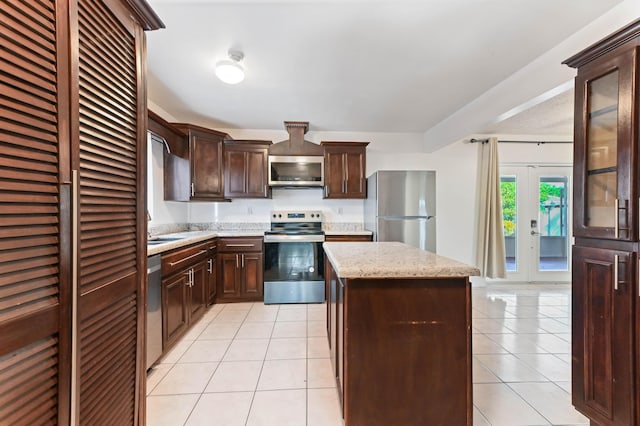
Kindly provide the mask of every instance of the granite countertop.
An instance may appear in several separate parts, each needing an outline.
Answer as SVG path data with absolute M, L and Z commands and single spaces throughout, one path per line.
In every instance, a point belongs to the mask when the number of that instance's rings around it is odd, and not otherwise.
M 251 230 L 247 231 L 243 230 L 231 230 L 229 231 L 191 231 L 159 235 L 156 237 L 165 238 L 180 238 L 175 240 L 147 246 L 147 256 L 150 256 L 158 254 L 174 249 L 210 239 L 216 237 L 264 237 L 264 231 L 260 230 Z
M 334 243 L 323 243 L 325 253 L 332 264 L 338 276 L 342 278 L 410 278 L 463 277 L 481 274 L 478 268 L 398 242 L 348 242 Z

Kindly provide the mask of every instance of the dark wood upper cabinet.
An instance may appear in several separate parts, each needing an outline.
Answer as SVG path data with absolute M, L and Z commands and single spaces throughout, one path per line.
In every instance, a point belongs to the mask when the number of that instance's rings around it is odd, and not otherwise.
M 575 81 L 575 139 L 574 166 L 575 170 L 574 193 L 574 236 L 585 237 L 630 240 L 638 240 L 637 211 L 638 205 L 635 170 L 637 166 L 637 118 L 634 88 L 637 79 L 637 50 L 633 47 L 602 57 L 580 68 Z
M 324 147 L 324 169 L 325 177 L 324 198 L 332 199 L 362 199 L 366 198 L 366 146 L 370 143 L 366 142 L 328 142 L 324 141 L 320 144 Z
M 230 198 L 269 198 L 270 194 L 268 183 L 268 149 L 272 142 L 268 141 L 238 140 L 228 140 L 224 142 L 224 173 L 225 179 L 224 196 Z
M 223 147 L 223 141 L 230 136 L 224 133 L 191 124 L 177 123 L 171 123 L 174 127 L 182 131 L 186 139 L 185 145 L 170 153 L 164 152 L 164 174 L 165 200 L 180 201 L 224 201 Z
M 568 59 L 564 63 L 579 70 L 575 81 L 574 189 L 573 226 L 577 245 L 572 249 L 572 395 L 574 407 L 600 426 L 638 424 L 637 403 L 640 387 L 637 365 L 640 360 L 640 303 L 637 303 L 640 268 L 638 253 L 639 188 L 638 157 L 639 153 L 640 101 L 639 83 L 640 19 Z
M 187 138 L 183 131 L 174 126 L 149 109 L 148 114 L 148 122 L 147 127 L 149 132 L 160 137 L 166 145 L 165 148 L 169 153 L 180 156 L 186 156 L 185 152 L 188 147 Z
M 0 424 L 145 424 L 144 320 L 146 264 L 145 149 L 147 112 L 144 29 L 157 29 L 164 25 L 143 0 L 44 0 L 0 2 L 3 53 L 0 57 L 0 88 L 3 112 L 0 116 L 0 180 L 2 188 L 0 218 L 3 230 L 0 239 L 0 333 L 2 340 L 0 347 Z

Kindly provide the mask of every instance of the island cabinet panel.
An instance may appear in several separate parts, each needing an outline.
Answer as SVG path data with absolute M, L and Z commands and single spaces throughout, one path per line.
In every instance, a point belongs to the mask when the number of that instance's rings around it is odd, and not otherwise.
M 628 251 L 576 246 L 573 250 L 573 314 L 572 329 L 573 363 L 572 368 L 573 386 L 572 393 L 573 405 L 598 424 L 629 425 L 633 424 L 634 401 L 633 394 L 633 290 L 635 281 L 632 277 L 634 254 Z
M 397 424 L 409 426 L 436 425 L 472 425 L 471 324 L 470 286 L 467 277 L 450 278 L 408 279 L 338 278 L 328 260 L 329 304 L 331 358 L 342 405 L 345 425 L 364 425 L 371 426 Z

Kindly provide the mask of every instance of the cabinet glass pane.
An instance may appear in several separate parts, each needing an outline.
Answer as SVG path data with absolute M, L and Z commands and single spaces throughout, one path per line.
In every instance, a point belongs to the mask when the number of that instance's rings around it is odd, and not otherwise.
M 618 71 L 614 71 L 588 83 L 588 116 L 586 132 L 587 144 L 587 157 L 586 220 L 586 225 L 592 227 L 613 227 L 615 214 L 614 205 L 617 194 L 617 171 L 618 77 Z

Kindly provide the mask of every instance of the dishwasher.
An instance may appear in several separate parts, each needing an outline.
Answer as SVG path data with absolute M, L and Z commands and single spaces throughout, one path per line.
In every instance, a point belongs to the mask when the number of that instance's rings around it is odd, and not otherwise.
M 147 352 L 146 369 L 149 369 L 153 364 L 162 354 L 162 312 L 161 289 L 161 255 L 148 256 L 148 275 L 147 298 L 147 310 L 146 314 L 147 328 L 146 338 L 147 348 Z

